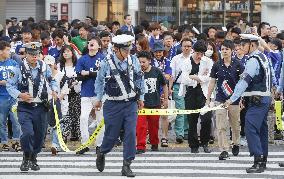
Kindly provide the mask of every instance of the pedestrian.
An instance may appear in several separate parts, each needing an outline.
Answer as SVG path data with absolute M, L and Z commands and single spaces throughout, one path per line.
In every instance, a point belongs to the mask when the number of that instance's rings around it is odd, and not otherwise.
M 245 68 L 240 80 L 237 84 L 235 88 L 234 92 L 230 98 L 225 102 L 224 106 L 227 107 L 239 99 L 242 94 L 248 102 L 247 112 L 245 118 L 245 132 L 248 144 L 250 156 L 254 156 L 254 163 L 251 167 L 246 169 L 246 173 L 262 173 L 266 169 L 266 165 L 268 154 L 268 134 L 267 117 L 271 101 L 271 86 L 272 84 L 271 69 L 268 58 L 262 53 L 258 50 L 260 37 L 250 34 L 241 34 L 242 42 L 242 47 L 244 52 L 250 56 L 246 63 Z
M 232 41 L 226 39 L 221 46 L 221 51 L 223 59 L 218 60 L 213 66 L 210 75 L 211 79 L 209 84 L 206 105 L 210 106 L 209 105 L 213 91 L 217 84 L 217 92 L 215 102 L 216 105 L 220 105 L 230 98 L 236 85 L 240 78 L 241 73 L 243 72 L 244 68 L 239 60 L 232 58 L 232 53 L 234 49 L 234 45 Z M 240 98 L 227 109 L 221 109 L 216 111 L 216 120 L 218 143 L 219 149 L 221 153 L 218 160 L 224 160 L 230 156 L 228 152 L 230 145 L 227 138 L 227 132 L 230 127 L 232 131 L 232 139 L 233 143 L 232 152 L 234 156 L 237 156 L 239 152 L 240 128 Z
M 153 47 L 152 51 L 154 55 L 154 57 L 151 61 L 151 65 L 158 68 L 162 71 L 164 76 L 167 81 L 168 87 L 172 82 L 172 76 L 171 78 L 172 70 L 170 64 L 171 66 L 171 61 L 167 58 L 163 56 L 164 51 L 165 53 L 165 48 L 162 41 L 155 41 L 153 45 Z M 168 147 L 168 135 L 169 123 L 168 116 L 162 114 L 161 119 L 162 136 L 161 141 L 161 147 Z M 161 97 L 162 100 L 168 100 L 168 96 L 165 96 L 164 93 L 161 93 L 162 96 Z
M 78 78 L 79 81 L 82 81 L 81 88 L 81 110 L 80 123 L 81 139 L 81 143 L 83 144 L 87 142 L 89 138 L 88 124 L 89 118 L 91 112 L 94 107 L 95 101 L 95 96 L 97 95 L 95 92 L 95 86 L 94 86 L 97 75 L 97 73 L 99 69 L 101 60 L 103 60 L 105 56 L 100 52 L 101 44 L 101 42 L 99 38 L 94 36 L 90 36 L 89 39 L 87 47 L 87 54 L 82 56 L 78 61 L 75 68 Z M 77 154 L 83 154 L 89 150 L 88 146 L 80 151 L 77 152 Z
M 103 107 L 103 114 L 105 121 L 105 131 L 102 146 L 101 144 L 100 151 L 97 153 L 96 166 L 101 173 L 104 169 L 105 165 L 105 154 L 109 153 L 112 149 L 119 136 L 121 129 L 124 129 L 124 140 L 123 144 L 124 148 L 123 153 L 123 166 L 121 172 L 123 176 L 134 177 L 135 175 L 130 168 L 132 160 L 134 160 L 136 151 L 136 135 L 137 111 L 138 109 L 142 109 L 144 97 L 144 81 L 140 65 L 138 59 L 134 56 L 130 56 L 131 44 L 134 40 L 134 36 L 122 34 L 113 38 L 114 51 L 114 55 L 105 57 L 107 58 L 101 63 L 101 67 L 96 80 L 95 87 L 95 91 L 97 95 L 96 110 L 100 109 L 102 105 L 102 98 L 105 93 L 106 97 L 106 100 Z
M 40 168 L 37 163 L 37 154 L 40 153 L 43 144 L 47 126 L 47 113 L 49 109 L 48 98 L 47 84 L 49 84 L 52 91 L 52 96 L 56 101 L 57 97 L 57 86 L 55 81 L 51 77 L 51 71 L 49 67 L 43 62 L 39 60 L 38 61 L 39 57 L 41 44 L 37 42 L 32 42 L 25 45 L 27 56 L 19 66 L 12 72 L 14 73 L 8 81 L 7 86 L 7 91 L 14 99 L 18 99 L 18 103 L 17 112 L 22 131 L 21 140 L 20 139 L 23 152 L 23 160 L 19 170 L 23 171 L 34 170 L 39 170 Z
M 60 89 L 64 88 L 66 85 L 65 89 L 67 89 L 66 93 L 68 94 L 62 98 L 66 102 L 61 104 L 64 110 L 62 110 L 64 118 L 66 118 L 65 120 L 63 119 L 65 126 L 66 126 L 64 131 L 63 132 L 63 136 L 67 141 L 67 137 L 71 134 L 70 139 L 72 141 L 78 141 L 80 136 L 80 125 L 81 103 L 81 97 L 80 93 L 81 89 L 81 82 L 77 81 L 77 75 L 75 69 L 77 62 L 76 54 L 74 49 L 70 46 L 66 45 L 62 48 L 59 60 L 59 69 L 63 75 L 60 80 Z
M 165 96 L 168 96 L 168 88 L 166 80 L 162 71 L 158 68 L 151 65 L 151 56 L 150 52 L 144 51 L 140 51 L 137 55 L 141 65 L 142 70 L 144 73 L 145 90 L 144 103 L 144 108 L 154 109 L 158 109 L 163 108 L 167 109 L 168 105 L 168 100 L 163 100 L 163 102 L 161 105 L 161 88 L 163 89 L 162 91 Z M 160 115 L 139 115 L 137 122 L 137 150 L 136 154 L 140 154 L 145 153 L 146 149 L 146 144 L 147 130 L 149 131 L 149 135 L 151 147 L 151 151 L 158 151 L 159 138 L 158 135 L 159 125 L 159 121 Z
M 181 85 L 179 91 L 179 95 L 184 96 L 185 104 L 185 109 L 190 110 L 194 110 L 199 109 L 205 106 L 206 99 L 208 91 L 208 86 L 210 78 L 209 76 L 213 64 L 213 60 L 207 60 L 207 58 L 203 58 L 204 53 L 208 50 L 204 40 L 198 40 L 193 46 L 194 51 L 190 58 L 184 65 L 182 69 L 181 80 Z M 208 143 L 210 138 L 212 112 L 208 112 L 202 115 L 198 113 L 187 114 L 189 126 L 188 135 L 188 142 L 191 149 L 191 153 L 199 153 L 199 146 L 203 147 L 205 153 L 209 153 L 211 152 L 208 147 Z M 199 117 L 201 118 L 200 143 L 198 139 L 197 129 L 197 125 Z
M 186 62 L 190 60 L 190 57 L 193 43 L 191 39 L 187 38 L 184 38 L 181 42 L 182 53 L 173 57 L 172 61 L 171 61 L 170 65 L 172 69 L 173 87 L 171 87 L 173 91 L 173 94 L 172 94 L 176 109 L 180 109 L 184 111 L 185 107 L 184 97 L 178 95 L 180 87 L 181 79 L 181 75 L 183 66 Z M 183 143 L 183 139 L 188 140 L 188 124 L 187 115 L 180 114 L 176 116 L 175 123 L 175 128 L 174 128 L 176 136 L 176 142 L 179 143 Z
M 6 88 L 7 81 L 12 75 L 13 77 L 13 72 L 12 70 L 17 67 L 18 63 L 13 60 L 9 58 L 10 54 L 10 45 L 9 43 L 4 41 L 0 41 L 0 129 L 1 147 L 2 151 L 9 151 L 10 147 L 8 143 L 7 123 L 7 119 L 10 114 L 10 119 L 12 124 L 13 138 L 12 146 L 11 146 L 15 151 L 19 151 L 21 150 L 21 146 L 19 142 L 20 140 L 20 136 L 21 132 L 20 125 L 18 121 L 17 117 L 14 113 L 10 112 L 12 111 L 12 105 L 16 105 L 16 101 L 8 92 Z

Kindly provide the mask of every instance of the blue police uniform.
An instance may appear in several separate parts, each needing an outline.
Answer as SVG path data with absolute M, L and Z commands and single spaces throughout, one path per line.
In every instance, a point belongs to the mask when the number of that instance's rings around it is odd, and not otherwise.
M 235 88 L 234 93 L 230 99 L 233 102 L 237 100 L 242 94 L 248 102 L 247 110 L 245 118 L 245 131 L 248 144 L 249 151 L 251 156 L 254 156 L 255 160 L 253 167 L 246 169 L 248 173 L 258 172 L 262 172 L 266 166 L 266 162 L 268 154 L 268 134 L 267 117 L 269 109 L 271 102 L 271 94 L 272 76 L 271 67 L 269 63 L 268 58 L 264 54 L 257 50 L 250 54 L 250 56 L 246 63 L 245 68 L 240 80 L 237 84 Z
M 101 67 L 98 73 L 95 84 L 95 92 L 97 95 L 97 100 L 101 101 L 105 93 L 106 99 L 103 108 L 103 112 L 105 123 L 105 131 L 103 141 L 97 157 L 97 161 L 98 162 L 102 162 L 102 158 L 98 155 L 109 153 L 120 135 L 120 129 L 124 129 L 123 154 L 124 161 L 130 162 L 135 159 L 136 149 L 136 133 L 137 111 L 138 109 L 137 104 L 137 100 L 144 100 L 144 79 L 141 71 L 141 67 L 138 60 L 135 56 L 128 56 L 126 60 L 121 61 L 114 55 L 108 55 L 101 63 Z M 103 171 L 104 167 L 100 168 L 98 163 L 97 164 L 98 171 Z M 125 37 L 127 40 L 128 35 L 121 35 L 115 37 Z M 113 39 L 114 44 L 117 39 Z M 99 157 L 101 160 L 98 161 Z
M 23 171 L 28 171 L 30 167 L 33 170 L 39 170 L 36 160 L 37 154 L 41 151 L 44 140 L 46 130 L 47 126 L 47 115 L 48 109 L 47 105 L 48 99 L 48 94 L 47 87 L 48 83 L 53 91 L 57 91 L 57 86 L 55 81 L 51 77 L 51 69 L 45 63 L 41 61 L 37 61 L 36 67 L 32 68 L 29 64 L 26 58 L 19 66 L 20 67 L 14 69 L 14 75 L 7 82 L 7 91 L 14 99 L 18 99 L 18 107 L 17 109 L 19 121 L 22 131 L 21 139 L 21 143 L 24 154 L 23 162 L 20 169 Z M 35 53 L 39 47 L 38 43 L 30 43 L 26 45 L 27 53 Z M 30 103 L 23 101 L 19 98 L 18 98 L 21 93 L 25 93 L 27 92 L 32 96 L 32 100 Z M 32 50 L 29 49 L 32 45 Z

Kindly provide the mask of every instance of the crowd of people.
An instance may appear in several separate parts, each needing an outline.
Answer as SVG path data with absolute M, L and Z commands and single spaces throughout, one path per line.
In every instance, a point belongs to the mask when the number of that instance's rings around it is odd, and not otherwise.
M 281 131 L 277 129 L 275 122 L 274 100 L 282 100 L 283 95 L 284 73 L 283 62 L 284 32 L 264 21 L 256 25 L 240 19 L 236 22 L 229 22 L 225 27 L 211 26 L 201 32 L 191 24 L 165 27 L 163 23 L 142 21 L 139 25 L 133 27 L 131 15 L 124 15 L 124 26 L 117 21 L 99 25 L 93 18 L 88 17 L 83 21 L 76 19 L 70 23 L 65 20 L 54 21 L 50 20 L 35 22 L 33 18 L 17 22 L 17 18 L 6 19 L 6 29 L 0 29 L 0 133 L 2 152 L 13 150 L 17 151 L 24 150 L 21 171 L 40 170 L 36 158 L 44 143 L 49 125 L 52 129 L 51 133 L 52 139 L 51 152 L 54 156 L 61 150 L 57 134 L 53 110 L 53 101 L 58 109 L 64 143 L 70 141 L 80 141 L 83 145 L 90 138 L 89 125 L 97 125 L 104 115 L 105 125 L 102 134 L 96 142 L 97 164 L 98 171 L 104 171 L 105 156 L 114 146 L 123 143 L 124 149 L 122 175 L 133 177 L 130 165 L 135 156 L 146 152 L 148 142 L 152 151 L 158 151 L 159 147 L 169 147 L 168 130 L 172 127 L 175 133 L 175 143 L 181 144 L 187 141 L 192 153 L 199 153 L 199 147 L 206 153 L 212 152 L 208 144 L 216 142 L 220 152 L 219 160 L 224 160 L 229 157 L 230 147 L 234 156 L 238 156 L 240 147 L 248 145 L 251 155 L 255 157 L 254 165 L 247 169 L 247 173 L 260 173 L 265 170 L 268 154 L 268 143 L 273 143 L 275 139 L 282 139 Z M 169 121 L 169 116 L 159 115 L 137 115 L 137 110 L 142 108 L 157 109 L 168 109 L 169 100 L 174 101 L 176 109 L 187 109 L 192 110 L 224 104 L 225 108 L 205 113 L 178 114 L 173 121 Z M 87 146 L 76 154 L 83 154 L 90 150 Z M 11 110 L 17 105 L 17 113 Z M 161 128 L 161 134 L 159 139 L 159 128 Z

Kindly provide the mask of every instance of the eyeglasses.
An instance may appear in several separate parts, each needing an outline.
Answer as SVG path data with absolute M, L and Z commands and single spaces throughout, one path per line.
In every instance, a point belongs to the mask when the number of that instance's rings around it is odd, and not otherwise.
M 181 47 L 185 48 L 191 48 L 193 46 L 188 46 L 187 47 L 186 45 Z

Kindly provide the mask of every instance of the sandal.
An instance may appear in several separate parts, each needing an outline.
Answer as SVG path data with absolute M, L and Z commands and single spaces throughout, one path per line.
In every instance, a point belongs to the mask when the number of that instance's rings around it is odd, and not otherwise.
M 18 142 L 16 142 L 12 144 L 12 148 L 17 152 L 22 150 L 21 147 L 20 143 Z
M 168 147 L 168 139 L 164 138 L 162 138 L 161 141 L 161 147 Z
M 9 145 L 5 144 L 3 144 L 2 147 L 2 151 L 9 151 L 9 147 L 10 149 Z

